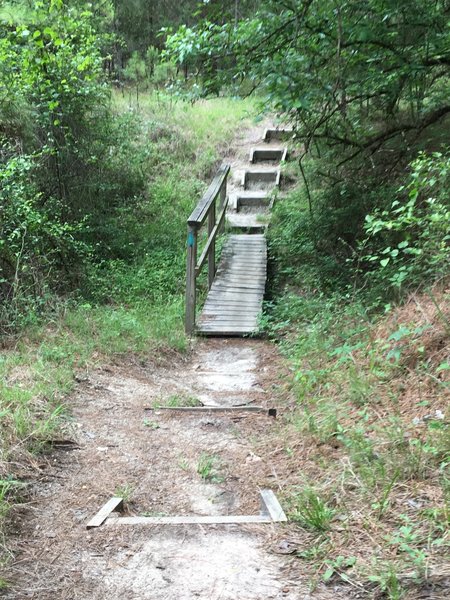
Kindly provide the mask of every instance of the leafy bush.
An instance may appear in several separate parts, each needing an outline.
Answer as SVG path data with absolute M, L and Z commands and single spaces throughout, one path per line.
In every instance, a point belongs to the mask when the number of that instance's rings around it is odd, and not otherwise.
M 46 303 L 51 285 L 57 286 L 57 271 L 65 268 L 71 261 L 74 255 L 83 256 L 87 250 L 86 246 L 76 238 L 83 224 L 71 224 L 64 219 L 62 203 L 55 197 L 44 198 L 36 183 L 36 174 L 42 163 L 47 157 L 45 153 L 30 156 L 24 155 L 10 158 L 0 169 L 0 322 L 5 328 L 7 320 L 10 326 L 16 326 L 24 322 L 30 309 Z
M 50 290 L 63 290 L 76 281 L 89 250 L 83 235 L 89 215 L 80 209 L 92 182 L 90 165 L 95 161 L 94 151 L 98 149 L 99 132 L 108 118 L 106 106 L 107 91 L 101 80 L 101 61 L 99 43 L 92 26 L 92 13 L 58 2 L 44 3 L 40 1 L 22 13 L 8 11 L 6 17 L 0 14 L 0 19 L 8 19 L 0 45 L 0 86 L 8 92 L 2 98 L 0 133 L 0 206 L 1 210 L 0 273 L 0 323 L 2 327 L 15 326 L 48 302 Z M 25 115 L 25 126 L 20 126 L 20 115 Z M 107 155 L 103 145 L 99 156 Z
M 348 267 L 348 261 L 354 254 L 359 241 L 364 234 L 364 221 L 368 211 L 383 205 L 385 198 L 392 197 L 392 189 L 388 186 L 374 191 L 375 184 L 369 177 L 363 182 L 344 181 L 332 185 L 317 172 L 321 164 L 319 160 L 310 160 L 308 164 L 308 178 L 312 183 L 307 191 L 306 186 L 299 186 L 284 199 L 276 204 L 271 228 L 269 232 L 270 247 L 276 267 L 276 274 L 292 285 L 317 289 L 344 289 L 353 279 L 355 272 Z
M 378 210 L 366 217 L 365 231 L 368 235 L 362 246 L 371 248 L 371 252 L 364 257 L 367 261 L 376 265 L 375 269 L 370 273 L 370 277 L 383 284 L 389 283 L 390 287 L 399 290 L 404 287 L 416 286 L 424 281 L 431 281 L 449 274 L 450 263 L 450 153 L 436 152 L 430 155 L 422 152 L 411 164 L 411 171 L 408 183 L 399 188 L 397 198 L 388 210 Z

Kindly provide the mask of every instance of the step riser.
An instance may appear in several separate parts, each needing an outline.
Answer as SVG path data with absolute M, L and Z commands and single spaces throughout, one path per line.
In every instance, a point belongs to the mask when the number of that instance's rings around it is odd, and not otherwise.
M 260 209 L 264 209 L 269 206 L 271 202 L 269 198 L 264 200 L 260 198 L 238 198 L 236 204 L 236 208 L 238 212 L 241 207 L 249 207 L 253 208 L 257 210 Z
M 250 155 L 250 162 L 255 163 L 267 161 L 273 161 L 282 162 L 286 160 L 287 154 L 287 149 L 252 149 Z
M 263 139 L 265 142 L 278 141 L 285 141 L 293 137 L 293 130 L 286 128 L 282 128 L 278 129 L 266 129 L 264 135 Z
M 243 185 L 244 189 L 247 189 L 251 186 L 257 185 L 261 183 L 264 184 L 272 184 L 272 186 L 278 186 L 280 181 L 280 171 L 269 171 L 265 172 L 263 171 L 257 172 L 245 171 L 243 178 Z
M 248 232 L 261 233 L 265 231 L 267 229 L 267 225 L 247 225 L 231 224 L 230 227 L 234 230 L 241 230 L 244 232 Z

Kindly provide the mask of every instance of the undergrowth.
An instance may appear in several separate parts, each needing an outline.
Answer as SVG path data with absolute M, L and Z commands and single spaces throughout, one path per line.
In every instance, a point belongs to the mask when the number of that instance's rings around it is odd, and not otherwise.
M 283 467 L 276 469 L 279 477 L 285 476 L 288 483 L 285 496 L 291 519 L 298 522 L 302 535 L 297 556 L 310 571 L 312 583 L 345 581 L 377 598 L 413 598 L 414 588 L 441 589 L 448 574 L 445 565 L 446 547 L 448 550 L 449 490 L 448 466 L 450 449 L 448 401 L 450 386 L 449 336 L 450 296 L 446 285 L 440 285 L 419 294 L 411 294 L 399 307 L 387 306 L 384 314 L 369 312 L 363 299 L 307 292 L 286 294 L 270 307 L 271 314 L 267 327 L 289 359 L 293 378 L 288 382 L 291 404 L 288 418 L 278 433 L 289 450 L 280 455 Z

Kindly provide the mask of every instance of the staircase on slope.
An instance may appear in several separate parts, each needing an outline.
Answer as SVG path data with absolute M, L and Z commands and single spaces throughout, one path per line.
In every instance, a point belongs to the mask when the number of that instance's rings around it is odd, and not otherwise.
M 287 148 L 280 145 L 280 141 L 289 136 L 289 130 L 281 129 L 270 129 L 265 131 L 263 139 L 264 145 L 251 149 L 249 160 L 252 166 L 245 169 L 242 176 L 241 187 L 230 199 L 226 215 L 227 223 L 236 232 L 226 240 L 214 280 L 211 286 L 197 325 L 197 332 L 203 335 L 239 336 L 257 334 L 267 276 L 267 246 L 264 233 L 268 225 L 272 203 L 272 191 L 280 185 L 281 172 L 279 164 L 287 158 Z

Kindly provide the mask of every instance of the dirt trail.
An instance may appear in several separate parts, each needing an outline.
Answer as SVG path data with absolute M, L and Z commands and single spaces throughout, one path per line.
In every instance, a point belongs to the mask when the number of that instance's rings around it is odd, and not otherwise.
M 198 598 L 205 600 L 327 599 L 349 598 L 342 591 L 321 587 L 311 594 L 298 560 L 276 549 L 288 548 L 293 525 L 226 525 L 130 526 L 107 525 L 88 531 L 85 524 L 112 495 L 123 495 L 128 515 L 250 515 L 259 513 L 259 489 L 268 488 L 279 494 L 281 485 L 271 458 L 270 442 L 278 426 L 276 419 L 260 413 L 184 413 L 145 409 L 160 404 L 194 398 L 209 406 L 235 406 L 253 403 L 267 408 L 276 407 L 276 389 L 280 382 L 280 359 L 271 343 L 247 339 L 198 339 L 187 359 L 175 354 L 144 363 L 135 359 L 98 367 L 82 382 L 68 402 L 72 416 L 65 436 L 76 444 L 62 445 L 40 465 L 42 476 L 34 486 L 32 499 L 15 512 L 15 559 L 10 570 L 16 588 L 3 596 L 9 599 L 64 600 L 180 600 Z M 261 136 L 263 125 L 250 132 L 232 163 L 235 172 L 247 158 L 249 148 Z M 213 457 L 213 471 L 202 475 L 199 466 L 204 459 Z
M 183 414 L 144 410 L 154 402 L 163 402 L 176 394 L 194 396 L 213 406 L 228 398 L 234 404 L 253 403 L 267 407 L 273 406 L 273 387 L 277 385 L 277 356 L 273 347 L 263 341 L 214 339 L 198 342 L 188 362 L 176 357 L 161 364 L 108 365 L 93 371 L 70 400 L 73 416 L 71 437 L 78 444 L 71 449 L 59 449 L 48 461 L 34 490 L 34 498 L 16 517 L 23 522 L 17 545 L 20 552 L 12 570 L 19 587 L 6 598 L 65 599 L 162 599 L 255 600 L 273 598 L 309 598 L 307 582 L 292 581 L 291 559 L 270 553 L 266 550 L 283 529 L 289 537 L 289 526 L 271 525 L 218 526 L 107 526 L 86 531 L 86 521 L 115 493 L 128 493 L 127 513 L 135 515 L 172 515 L 257 514 L 259 509 L 258 488 L 265 487 L 278 491 L 277 477 L 269 456 L 256 456 L 253 442 L 269 435 L 277 425 L 274 419 L 262 414 L 227 413 Z M 205 482 L 197 471 L 199 459 L 204 453 L 217 456 L 217 482 Z M 319 598 L 337 598 L 331 591 L 321 591 Z

